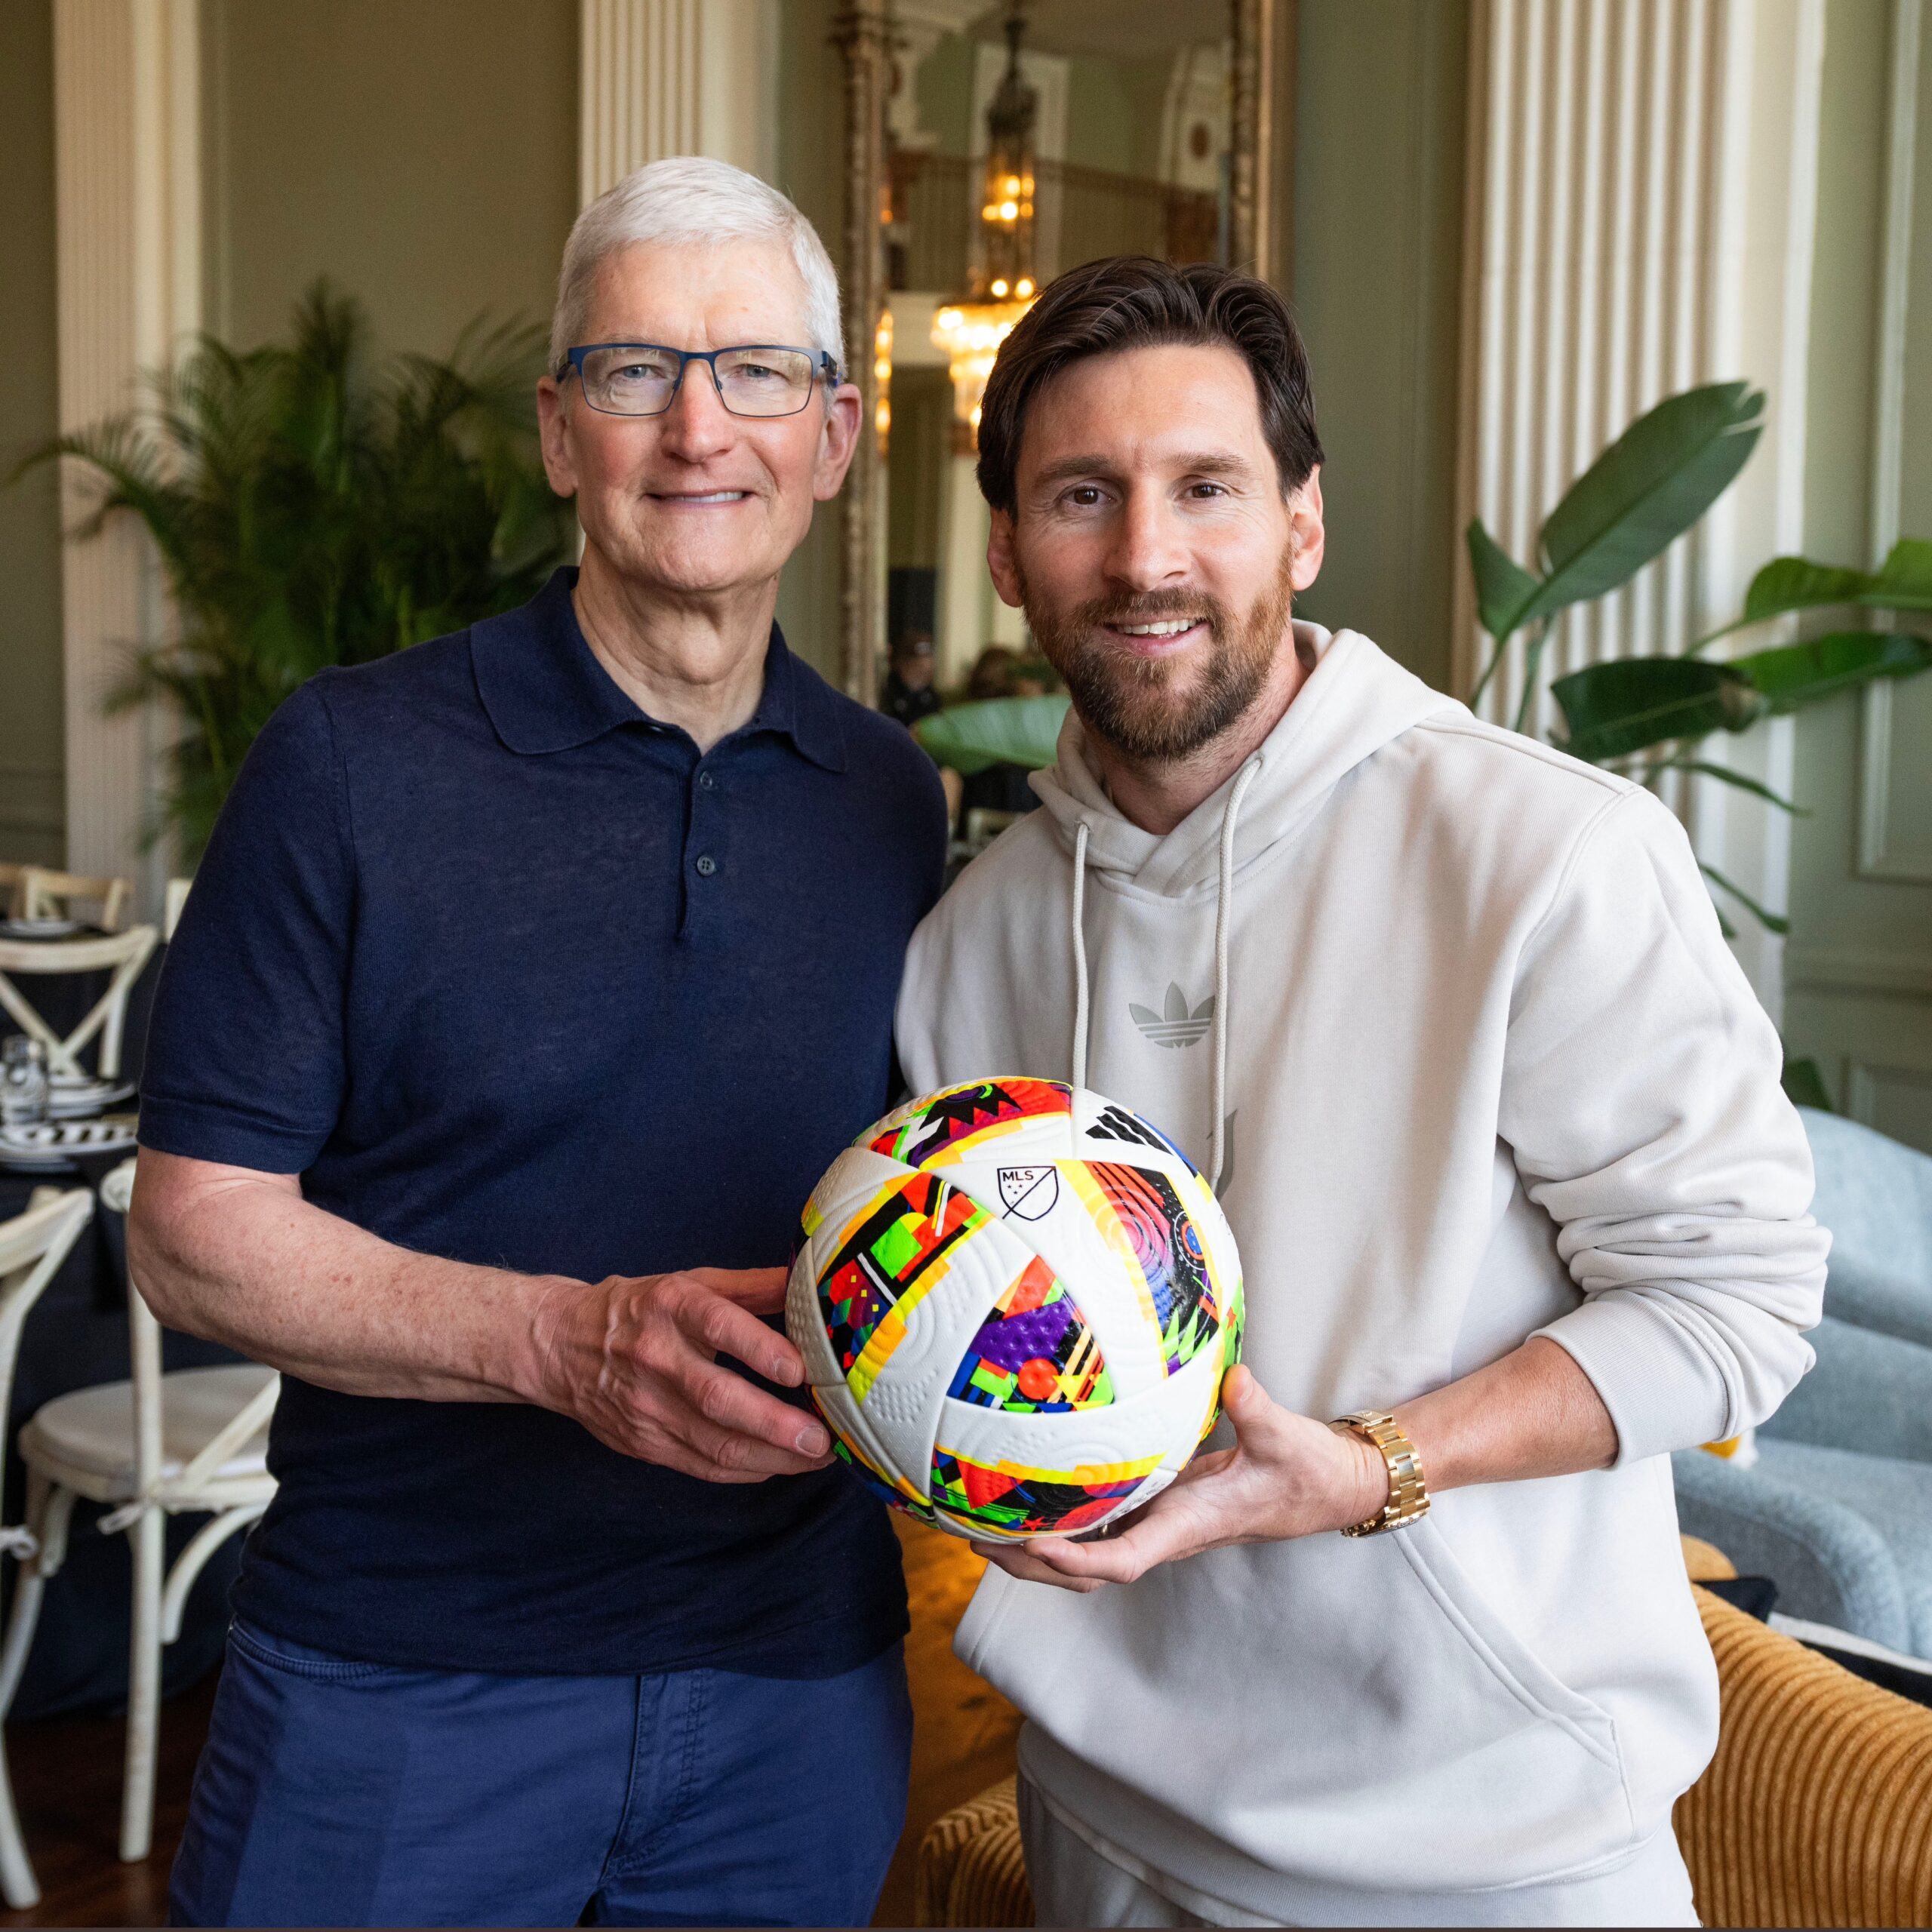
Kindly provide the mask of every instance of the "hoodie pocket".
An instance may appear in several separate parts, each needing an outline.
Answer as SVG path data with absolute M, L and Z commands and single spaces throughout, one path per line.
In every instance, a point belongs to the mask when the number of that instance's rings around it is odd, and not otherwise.
M 961 1655 L 1020 1708 L 1049 1742 L 1112 1782 L 1109 1787 L 1072 1769 L 1054 1795 L 1113 1843 L 1146 1846 L 1146 1857 L 1182 1881 L 1226 1897 L 1217 1842 L 1296 1881 L 1359 1887 L 1366 1871 L 1394 1890 L 1463 1890 L 1546 1882 L 1590 1870 L 1629 1854 L 1638 1837 L 1617 1727 L 1606 1710 L 1561 1681 L 1470 1579 L 1441 1527 L 1427 1519 L 1394 1535 L 1360 1542 L 1332 1537 L 1235 1546 L 1155 1569 L 1128 1588 L 1080 1596 L 1004 1578 L 983 1586 L 959 1632 Z M 1272 1908 L 1260 1894 L 1235 1901 L 1263 1913 Z
M 1629 1810 L 1629 1795 L 1614 1720 L 1595 1703 L 1568 1687 L 1547 1668 L 1484 1597 L 1457 1561 L 1445 1535 L 1426 1518 L 1392 1537 L 1411 1570 L 1484 1670 L 1531 1715 L 1556 1725 L 1617 1777 Z

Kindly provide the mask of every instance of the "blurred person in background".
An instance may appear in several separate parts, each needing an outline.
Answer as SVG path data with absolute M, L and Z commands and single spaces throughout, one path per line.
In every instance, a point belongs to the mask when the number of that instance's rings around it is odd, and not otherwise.
M 942 706 L 942 699 L 935 685 L 935 653 L 933 639 L 928 632 L 916 629 L 905 633 L 894 646 L 882 692 L 881 709 L 909 728 L 922 718 L 936 713 Z
M 567 245 L 538 414 L 551 485 L 577 500 L 584 554 L 525 608 L 301 688 L 260 734 L 211 842 L 165 971 L 148 1054 L 129 1260 L 158 1315 L 282 1371 L 269 1458 L 279 1491 L 245 1547 L 229 1651 L 172 1884 L 176 1924 L 865 1924 L 903 1825 L 911 1727 L 900 1641 L 908 1624 L 897 1543 L 881 1507 L 835 1466 L 777 1316 L 797 1213 L 827 1162 L 892 1099 L 891 1011 L 906 942 L 940 889 L 946 835 L 939 780 L 903 730 L 835 692 L 789 650 L 773 621 L 780 572 L 844 478 L 860 424 L 859 391 L 841 378 L 837 278 L 811 226 L 775 190 L 718 161 L 671 158 L 639 170 L 583 211 Z

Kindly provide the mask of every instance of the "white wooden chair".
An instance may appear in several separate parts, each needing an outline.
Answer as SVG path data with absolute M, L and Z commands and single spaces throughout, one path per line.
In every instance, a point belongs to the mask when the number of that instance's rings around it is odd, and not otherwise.
M 248 1363 L 163 1373 L 160 1327 L 131 1276 L 128 1292 L 132 1380 L 81 1389 L 44 1404 L 22 1430 L 20 1449 L 28 1469 L 28 1527 L 37 1552 L 23 1567 L 0 1662 L 0 1715 L 2 1718 L 30 1643 L 45 1582 L 64 1559 L 69 1519 L 78 1498 L 112 1506 L 98 1527 L 106 1534 L 126 1531 L 133 1549 L 134 1577 L 129 1698 L 120 1856 L 130 1863 L 146 1857 L 151 1847 L 162 1650 L 179 1637 L 186 1599 L 196 1578 L 220 1544 L 259 1518 L 276 1487 L 266 1468 L 266 1432 L 280 1384 L 273 1370 Z M 165 1561 L 165 1519 L 179 1512 L 210 1515 L 169 1569 Z M 107 1176 L 100 1190 L 104 1210 L 125 1214 L 131 1198 L 135 1162 L 130 1159 Z
M 171 877 L 166 881 L 163 917 L 161 930 L 163 943 L 172 942 L 192 884 L 190 878 Z
M 92 1217 L 93 1198 L 85 1188 L 64 1192 L 48 1186 L 35 1190 L 26 1212 L 0 1225 L 0 1417 L 4 1417 L 10 1399 L 22 1331 L 27 1317 Z M 33 1905 L 39 1897 L 15 1812 L 3 1749 L 0 1749 L 0 1889 L 9 1906 L 17 1909 Z M 21 1588 L 38 1554 L 38 1539 L 26 1527 L 0 1527 L 0 1547 L 20 1561 Z M 9 1644 L 0 1654 L 0 1715 L 10 1705 L 25 1659 L 25 1647 Z M 4 1464 L 4 1436 L 0 1435 L 0 1464 Z
M 47 868 L 23 867 L 14 886 L 13 916 L 32 918 L 76 916 L 76 903 L 93 903 L 98 909 L 94 922 L 109 934 L 116 931 L 132 892 L 130 881 L 125 878 L 75 875 Z
M 99 1034 L 99 1070 L 101 1078 L 112 1080 L 119 1076 L 127 1004 L 131 990 L 158 942 L 153 926 L 143 924 L 103 937 L 44 941 L 0 940 L 0 1008 L 30 1037 L 40 1040 L 46 1048 L 51 1074 L 85 1077 L 78 1056 Z M 112 972 L 109 984 L 88 1013 L 64 1039 L 57 1034 L 15 985 L 14 979 L 103 971 Z

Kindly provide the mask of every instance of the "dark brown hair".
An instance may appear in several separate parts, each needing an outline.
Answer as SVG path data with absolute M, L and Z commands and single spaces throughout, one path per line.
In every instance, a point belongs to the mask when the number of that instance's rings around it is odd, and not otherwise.
M 1305 348 L 1286 303 L 1272 288 L 1250 275 L 1214 264 L 1174 265 L 1143 255 L 1101 259 L 1069 271 L 1051 282 L 1001 346 L 985 392 L 979 431 L 978 482 L 989 506 L 1011 514 L 1016 507 L 1016 476 L 1026 413 L 1037 391 L 1071 364 L 1091 355 L 1161 345 L 1226 346 L 1244 356 L 1254 374 L 1265 437 L 1276 462 L 1284 495 L 1300 487 L 1322 459 Z

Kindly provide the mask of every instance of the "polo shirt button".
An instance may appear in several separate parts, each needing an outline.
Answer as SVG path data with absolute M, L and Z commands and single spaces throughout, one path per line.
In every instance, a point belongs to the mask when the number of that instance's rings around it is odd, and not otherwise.
M 715 860 L 709 854 L 699 856 L 696 862 L 696 869 L 700 875 L 708 878 L 714 875 L 717 869 Z
M 700 772 L 697 782 L 700 789 L 709 790 L 714 789 L 715 783 L 714 775 L 708 771 Z

